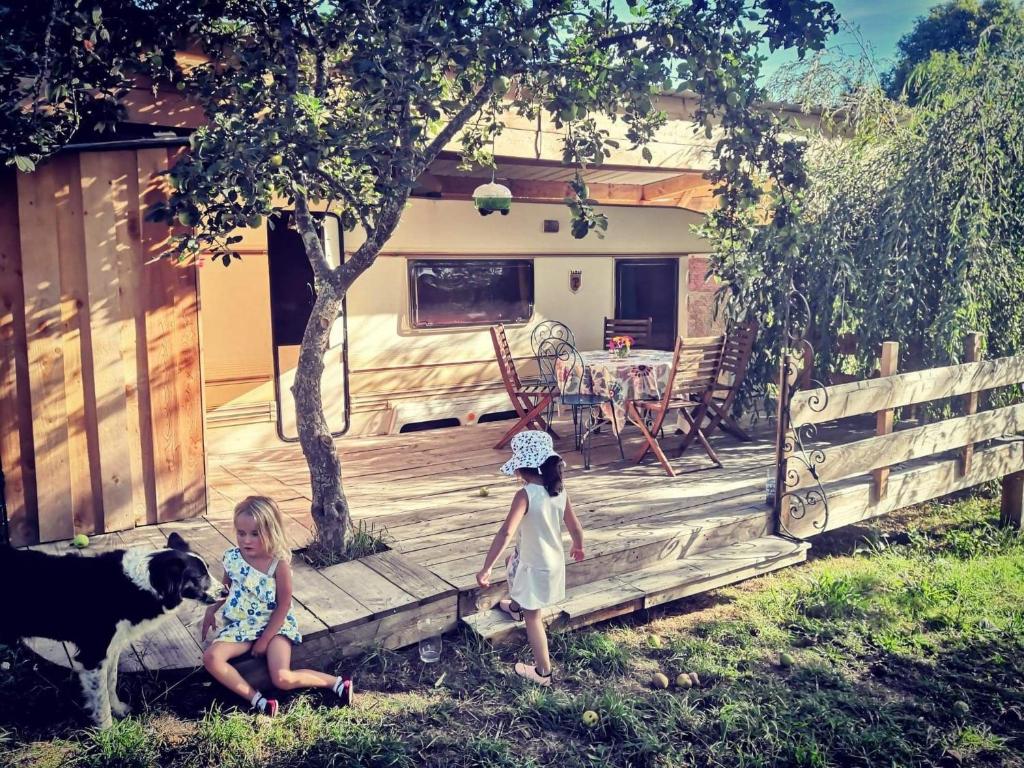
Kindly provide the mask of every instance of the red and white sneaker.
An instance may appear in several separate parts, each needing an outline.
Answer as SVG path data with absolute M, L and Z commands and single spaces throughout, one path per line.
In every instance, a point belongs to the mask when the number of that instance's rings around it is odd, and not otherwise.
M 338 696 L 340 706 L 352 706 L 354 698 L 354 688 L 351 678 L 341 678 L 333 689 Z
M 261 698 L 254 708 L 261 714 L 263 714 L 269 717 L 276 717 L 279 710 L 279 704 L 278 700 L 274 699 Z

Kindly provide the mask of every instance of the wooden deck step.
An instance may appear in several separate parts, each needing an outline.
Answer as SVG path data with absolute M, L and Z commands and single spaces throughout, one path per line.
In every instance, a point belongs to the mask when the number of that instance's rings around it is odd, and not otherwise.
M 548 626 L 557 629 L 577 628 L 685 597 L 705 592 L 805 561 L 810 544 L 769 535 L 675 560 L 659 562 L 628 574 L 621 574 L 568 589 L 565 600 L 545 610 L 544 620 Z M 463 617 L 462 621 L 483 638 L 498 643 L 525 632 L 522 623 L 512 621 L 506 614 L 494 608 Z

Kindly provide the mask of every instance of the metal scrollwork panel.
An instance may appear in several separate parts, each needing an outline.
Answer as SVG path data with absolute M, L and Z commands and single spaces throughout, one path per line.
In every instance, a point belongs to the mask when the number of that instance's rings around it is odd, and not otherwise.
M 809 382 L 808 395 L 801 399 L 811 411 L 821 413 L 828 405 L 828 391 L 822 382 L 808 378 L 805 374 L 807 366 L 813 363 L 814 351 L 810 341 L 805 338 L 811 317 L 810 306 L 805 296 L 793 287 L 786 298 L 783 360 L 780 371 L 780 393 L 781 403 L 777 442 L 779 464 L 777 478 L 779 489 L 776 499 L 777 526 L 780 533 L 793 538 L 802 538 L 786 524 L 806 520 L 816 532 L 827 529 L 829 513 L 827 496 L 818 478 L 817 466 L 826 460 L 825 450 L 818 441 L 818 430 L 816 424 L 794 424 L 792 418 L 792 403 L 803 382 Z

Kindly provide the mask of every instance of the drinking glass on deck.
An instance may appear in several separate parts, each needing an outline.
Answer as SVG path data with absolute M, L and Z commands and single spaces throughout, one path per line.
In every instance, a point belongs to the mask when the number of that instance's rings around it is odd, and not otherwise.
M 418 619 L 417 624 L 419 639 L 419 655 L 422 663 L 431 663 L 438 662 L 441 657 L 443 621 L 438 617 L 426 617 Z

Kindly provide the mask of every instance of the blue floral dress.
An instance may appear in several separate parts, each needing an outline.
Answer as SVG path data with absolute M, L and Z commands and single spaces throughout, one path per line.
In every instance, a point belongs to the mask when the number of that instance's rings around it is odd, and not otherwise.
M 258 639 L 268 624 L 272 613 L 276 606 L 276 581 L 274 575 L 278 562 L 275 558 L 266 574 L 246 562 L 238 548 L 232 548 L 225 553 L 223 561 L 225 572 L 230 581 L 229 594 L 221 611 L 223 626 L 214 641 L 241 642 L 252 642 Z M 297 644 L 302 641 L 294 614 L 290 609 L 278 634 L 282 635 Z

